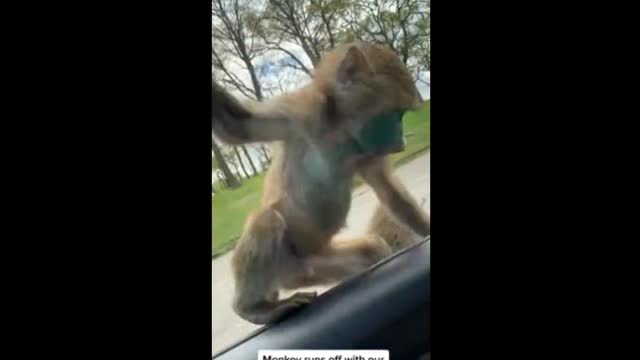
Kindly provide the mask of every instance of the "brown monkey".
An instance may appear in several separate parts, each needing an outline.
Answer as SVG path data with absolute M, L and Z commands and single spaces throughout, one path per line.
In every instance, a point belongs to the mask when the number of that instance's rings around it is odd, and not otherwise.
M 227 143 L 276 142 L 272 162 L 265 179 L 264 192 L 261 207 L 252 213 L 246 223 L 232 259 L 232 265 L 235 282 L 234 311 L 245 320 L 258 324 L 276 321 L 291 310 L 310 302 L 316 293 L 297 293 L 285 299 L 279 298 L 279 290 L 331 283 L 362 270 L 391 253 L 391 249 L 382 237 L 372 234 L 345 242 L 332 241 L 333 236 L 343 227 L 350 207 L 352 178 L 357 172 L 372 187 L 385 208 L 415 232 L 423 236 L 429 232 L 429 223 L 425 215 L 390 171 L 385 155 L 403 150 L 402 142 L 387 141 L 396 133 L 398 123 L 385 114 L 414 109 L 420 104 L 420 97 L 411 76 L 396 54 L 387 48 L 363 42 L 355 42 L 338 47 L 324 56 L 317 68 L 311 83 L 293 92 L 275 97 L 266 101 L 242 105 L 213 82 L 212 126 L 216 135 Z M 377 131 L 375 126 L 382 126 L 385 131 Z

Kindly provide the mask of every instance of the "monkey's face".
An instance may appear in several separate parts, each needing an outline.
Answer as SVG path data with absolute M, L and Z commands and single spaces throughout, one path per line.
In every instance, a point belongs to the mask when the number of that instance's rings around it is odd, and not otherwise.
M 404 111 L 415 109 L 419 106 L 421 99 L 412 77 L 398 56 L 388 48 L 366 43 L 358 42 L 343 46 L 326 55 L 316 72 L 316 78 L 320 82 L 325 82 L 325 88 L 328 94 L 328 106 L 326 122 L 333 140 L 332 146 L 339 146 L 346 141 L 355 146 L 351 151 L 354 156 L 361 157 L 379 156 L 403 150 L 401 120 Z
M 359 120 L 363 117 L 372 118 L 387 112 L 399 109 L 406 111 L 416 109 L 421 103 L 418 91 L 410 76 L 403 67 L 393 71 L 387 72 L 387 68 L 382 67 L 377 72 L 366 73 L 350 82 L 342 84 L 338 83 L 335 89 L 336 98 L 341 103 L 337 106 L 347 113 L 351 112 L 350 120 Z

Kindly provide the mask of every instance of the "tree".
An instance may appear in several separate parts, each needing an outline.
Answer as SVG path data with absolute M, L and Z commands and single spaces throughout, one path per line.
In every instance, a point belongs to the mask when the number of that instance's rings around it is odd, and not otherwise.
M 270 164 L 271 162 L 271 153 L 269 149 L 263 144 L 261 144 L 260 147 L 260 151 L 261 151 L 265 161 L 265 163 Z
M 220 148 L 216 143 L 215 139 L 212 139 L 212 148 L 214 156 L 215 161 L 215 165 L 222 171 L 226 180 L 226 184 L 231 188 L 236 188 L 240 186 L 240 182 L 238 180 L 230 170 L 223 154 Z
M 223 146 L 221 148 L 223 156 L 227 163 L 232 167 L 232 171 L 240 182 L 241 184 L 243 179 L 238 162 L 237 156 L 236 156 L 232 146 Z
M 222 81 L 233 86 L 246 96 L 258 100 L 262 100 L 262 92 L 254 66 L 252 62 L 256 57 L 264 53 L 266 49 L 257 42 L 257 38 L 250 33 L 245 25 L 244 14 L 252 13 L 251 1 L 231 0 L 212 0 L 212 7 L 213 23 L 212 34 L 214 41 L 212 52 L 213 66 L 223 73 Z M 224 55 L 230 55 L 240 60 L 250 77 L 252 88 L 245 85 L 237 76 L 230 71 L 224 60 Z
M 258 174 L 258 172 L 248 151 L 246 147 L 247 146 L 241 145 L 241 149 L 242 149 L 244 154 L 248 161 L 253 173 L 253 177 L 254 176 Z
M 224 176 L 220 171 L 216 171 L 216 177 L 218 178 L 219 182 L 221 182 L 224 189 L 228 189 L 229 187 L 229 185 L 226 178 Z
M 425 0 L 425 10 L 420 12 L 420 21 L 418 22 L 419 32 L 424 35 L 424 41 L 420 43 L 420 47 L 421 51 L 424 56 L 423 59 L 426 70 L 430 72 L 431 56 L 430 51 L 431 47 L 430 30 L 431 23 L 430 22 L 430 0 Z
M 255 31 L 269 49 L 283 52 L 288 55 L 292 62 L 286 62 L 282 65 L 302 71 L 311 76 L 313 71 L 306 65 L 306 61 L 293 53 L 285 44 L 292 43 L 298 44 L 315 68 L 324 53 L 337 45 L 339 34 L 344 23 L 341 19 L 341 13 L 345 11 L 351 1 L 343 0 L 268 0 L 266 9 L 261 16 L 256 16 L 252 23 Z
M 353 0 L 353 6 L 350 7 L 345 16 L 350 29 L 346 32 L 348 38 L 359 39 L 384 44 L 398 53 L 413 75 L 415 80 L 419 80 L 421 74 L 430 69 L 430 0 Z
M 250 177 L 244 165 L 244 163 L 240 154 L 236 146 L 232 146 L 232 148 L 235 154 L 236 155 L 241 168 L 244 174 L 246 179 L 250 178 Z

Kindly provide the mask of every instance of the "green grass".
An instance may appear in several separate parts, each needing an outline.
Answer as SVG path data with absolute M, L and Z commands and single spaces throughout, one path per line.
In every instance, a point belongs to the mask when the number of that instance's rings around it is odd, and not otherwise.
M 212 247 L 214 256 L 222 254 L 232 248 L 238 236 L 241 232 L 244 221 L 249 212 L 254 209 L 259 205 L 262 194 L 262 190 L 264 174 L 245 180 L 241 187 L 231 190 L 224 190 L 216 193 L 212 200 L 213 212 L 213 219 L 212 223 L 213 239 Z
M 264 174 L 244 181 L 241 187 L 233 190 L 219 190 L 212 199 L 213 215 L 213 220 L 212 224 L 213 238 L 212 244 L 214 257 L 221 255 L 233 248 L 238 237 L 241 233 L 244 221 L 249 212 L 259 206 L 262 193 Z M 403 129 L 405 137 L 405 151 L 392 155 L 391 159 L 394 166 L 398 166 L 413 159 L 430 147 L 430 101 L 427 101 L 424 106 L 415 112 L 407 113 L 403 119 Z M 358 186 L 363 182 L 357 177 L 354 181 L 354 187 Z
M 420 109 L 414 112 L 406 113 L 403 119 L 403 130 L 405 137 L 405 149 L 402 153 L 393 154 L 390 159 L 395 166 L 405 162 L 403 160 L 411 157 L 417 153 L 424 151 L 430 147 L 430 101 L 427 101 Z

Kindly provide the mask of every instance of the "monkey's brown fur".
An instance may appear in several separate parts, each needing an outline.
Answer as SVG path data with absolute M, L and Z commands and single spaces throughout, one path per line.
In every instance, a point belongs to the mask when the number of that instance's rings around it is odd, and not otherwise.
M 357 172 L 371 186 L 385 209 L 414 232 L 422 236 L 429 234 L 428 218 L 391 172 L 385 155 L 399 149 L 387 149 L 381 153 L 335 154 L 337 146 L 357 137 L 362 126 L 373 117 L 395 109 L 414 109 L 420 104 L 420 97 L 410 74 L 395 53 L 384 47 L 362 42 L 356 42 L 341 46 L 326 54 L 316 70 L 311 83 L 295 91 L 261 102 L 242 105 L 213 82 L 212 126 L 216 135 L 228 143 L 276 142 L 273 161 L 266 175 L 262 203 L 248 218 L 232 258 L 232 268 L 235 282 L 234 311 L 245 320 L 259 324 L 276 321 L 291 310 L 312 301 L 316 293 L 297 293 L 287 298 L 279 298 L 279 290 L 336 282 L 367 267 L 390 254 L 396 245 L 389 246 L 383 237 L 373 234 L 343 242 L 332 241 L 333 236 L 343 227 L 350 207 L 352 178 Z M 306 155 L 314 155 L 315 164 L 308 167 Z
M 376 234 L 384 239 L 394 253 L 398 251 L 409 247 L 416 244 L 423 239 L 411 229 L 394 218 L 384 206 L 377 206 L 369 223 L 367 229 L 367 234 Z

